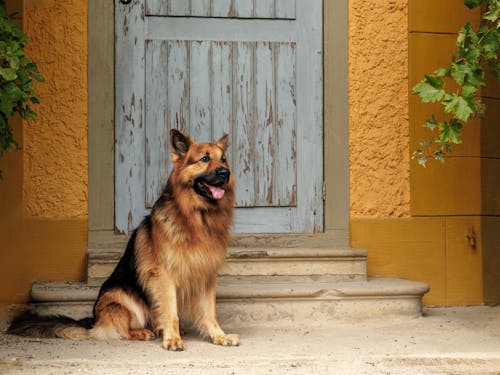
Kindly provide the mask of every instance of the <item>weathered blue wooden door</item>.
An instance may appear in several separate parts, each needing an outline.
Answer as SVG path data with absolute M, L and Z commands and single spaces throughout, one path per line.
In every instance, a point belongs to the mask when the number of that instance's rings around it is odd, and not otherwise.
M 218 138 L 225 132 L 230 134 L 231 144 L 228 154 L 237 183 L 237 204 L 234 229 L 235 233 L 298 233 L 319 231 L 323 229 L 322 58 L 322 0 L 132 0 L 129 4 L 116 0 L 115 4 L 116 56 L 115 168 L 116 172 L 115 205 L 116 230 L 127 233 L 137 226 L 159 195 L 170 171 L 168 130 L 175 128 L 185 131 L 198 141 L 210 141 Z

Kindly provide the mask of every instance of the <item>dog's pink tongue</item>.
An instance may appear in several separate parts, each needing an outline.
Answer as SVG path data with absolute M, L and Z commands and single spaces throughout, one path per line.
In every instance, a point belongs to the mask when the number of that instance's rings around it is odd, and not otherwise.
M 220 188 L 215 186 L 210 186 L 210 185 L 208 186 L 213 197 L 213 198 L 218 199 L 220 199 L 224 196 L 225 192 L 226 191 Z

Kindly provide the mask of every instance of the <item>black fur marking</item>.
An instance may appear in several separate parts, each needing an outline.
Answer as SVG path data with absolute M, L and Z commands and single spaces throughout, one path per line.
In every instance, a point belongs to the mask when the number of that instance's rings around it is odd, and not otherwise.
M 160 196 L 153 205 L 152 210 L 153 211 L 159 210 L 166 206 L 168 201 L 174 201 L 173 196 L 173 190 L 170 175 L 166 185 L 163 190 L 161 195 Z M 145 217 L 145 220 L 149 220 L 148 225 L 149 223 L 149 227 L 147 227 L 148 231 L 148 233 L 151 228 L 150 216 L 149 215 Z
M 100 289 L 96 304 L 102 294 L 112 289 L 120 289 L 135 294 L 150 306 L 149 298 L 139 283 L 138 278 L 135 251 L 135 243 L 137 235 L 137 229 L 135 229 L 129 241 L 124 254 L 113 272 L 103 284 Z M 151 220 L 149 215 L 144 218 L 142 225 L 151 227 Z M 95 311 L 95 304 L 94 306 L 94 313 Z
M 187 152 L 191 144 L 191 143 L 188 137 L 187 137 L 176 129 L 172 129 L 171 131 L 172 139 L 172 144 L 174 152 L 181 156 L 184 156 Z
M 57 326 L 74 327 L 78 327 L 88 329 L 92 328 L 94 321 L 92 318 L 87 318 L 76 320 L 66 316 L 56 315 L 43 316 L 30 312 L 26 312 L 14 318 L 6 332 L 10 334 L 22 336 L 32 336 L 46 338 L 51 338 L 55 337 L 55 329 Z

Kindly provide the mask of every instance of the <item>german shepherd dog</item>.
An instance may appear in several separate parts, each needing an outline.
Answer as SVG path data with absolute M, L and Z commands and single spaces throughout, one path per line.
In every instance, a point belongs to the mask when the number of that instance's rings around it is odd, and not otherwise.
M 225 254 L 230 238 L 230 228 L 232 224 L 235 185 L 225 154 L 228 144 L 228 135 L 224 136 L 214 143 L 196 143 L 188 136 L 177 130 L 170 130 L 173 169 L 165 188 L 149 214 L 132 234 L 124 254 L 114 271 L 101 287 L 94 309 L 93 317 L 78 321 L 62 316 L 45 317 L 28 314 L 15 318 L 7 333 L 38 337 L 59 337 L 73 339 L 84 339 L 109 340 L 116 339 L 149 340 L 162 333 L 162 345 L 165 349 L 179 351 L 184 349 L 179 327 L 179 321 L 188 321 L 215 344 L 235 347 L 240 343 L 238 335 L 224 333 L 216 319 L 216 278 L 218 271 L 225 261 Z

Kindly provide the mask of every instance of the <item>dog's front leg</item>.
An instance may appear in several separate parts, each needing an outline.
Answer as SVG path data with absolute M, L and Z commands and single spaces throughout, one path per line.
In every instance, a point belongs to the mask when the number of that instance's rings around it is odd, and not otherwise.
M 176 351 L 180 351 L 184 350 L 184 345 L 180 335 L 176 287 L 174 281 L 165 274 L 161 274 L 151 280 L 151 297 L 153 304 L 153 310 L 157 331 L 161 330 L 163 333 L 163 338 L 162 347 L 169 350 Z
M 216 283 L 215 279 L 211 282 L 210 282 L 207 290 L 199 297 L 197 309 L 195 313 L 198 317 L 197 324 L 201 332 L 209 336 L 214 344 L 226 346 L 238 346 L 240 342 L 239 336 L 235 334 L 225 334 L 218 323 L 216 315 Z

